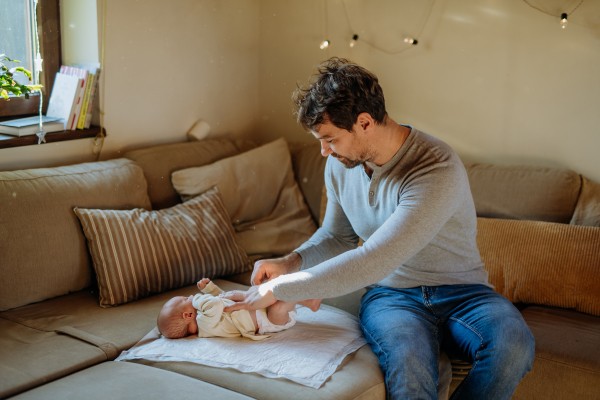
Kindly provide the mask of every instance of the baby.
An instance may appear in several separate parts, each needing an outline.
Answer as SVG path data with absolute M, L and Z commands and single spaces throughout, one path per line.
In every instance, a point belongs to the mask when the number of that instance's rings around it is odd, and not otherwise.
M 163 336 L 173 339 L 196 334 L 200 337 L 230 337 L 243 336 L 255 340 L 265 339 L 271 336 L 267 334 L 277 332 L 287 329 L 295 324 L 296 313 L 295 308 L 296 304 L 301 304 L 315 312 L 319 309 L 322 299 L 307 300 L 296 303 L 278 301 L 266 309 L 254 311 L 240 310 L 227 313 L 223 312 L 224 308 L 235 303 L 231 300 L 218 297 L 223 291 L 209 279 L 205 278 L 196 284 L 203 294 L 190 295 L 189 297 L 179 296 L 171 299 L 162 307 L 157 320 L 157 325 L 160 332 Z

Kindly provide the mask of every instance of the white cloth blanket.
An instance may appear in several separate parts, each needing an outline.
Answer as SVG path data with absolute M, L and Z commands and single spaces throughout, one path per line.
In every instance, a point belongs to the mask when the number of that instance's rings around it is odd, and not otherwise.
M 115 361 L 138 359 L 145 359 L 159 361 L 186 361 L 214 367 L 231 368 L 244 372 L 254 372 L 269 378 L 285 378 L 309 387 L 318 388 L 332 375 L 345 356 L 362 347 L 366 342 L 357 320 L 354 316 L 333 307 L 321 305 L 321 309 L 315 313 L 304 307 L 297 307 L 297 321 L 294 327 L 274 334 L 268 340 L 254 341 L 244 337 L 226 338 L 200 338 L 195 335 L 180 339 L 167 339 L 160 335 L 156 327 L 128 351 L 123 351 Z

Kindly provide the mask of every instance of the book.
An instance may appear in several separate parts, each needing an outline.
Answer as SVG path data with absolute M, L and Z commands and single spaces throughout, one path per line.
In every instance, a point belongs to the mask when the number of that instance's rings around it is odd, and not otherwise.
M 30 117 L 7 121 L 0 122 L 0 133 L 19 137 L 33 135 L 40 132 L 39 123 L 40 119 L 39 115 L 38 116 Z M 43 131 L 47 133 L 51 132 L 64 131 L 64 120 L 54 117 L 42 116 L 43 127 Z
M 67 130 L 76 130 L 81 111 L 82 106 L 84 101 L 85 89 L 87 82 L 89 74 L 87 70 L 75 67 L 62 65 L 59 71 L 67 75 L 71 75 L 76 76 L 81 79 L 79 83 L 79 86 L 75 100 L 75 112 L 73 118 L 67 122 Z
M 67 126 L 69 121 L 73 121 L 76 106 L 75 102 L 75 98 L 79 89 L 80 83 L 80 79 L 76 76 L 68 75 L 58 72 L 56 76 L 52 90 L 46 115 L 49 117 L 56 117 L 65 120 L 65 130 L 68 130 Z
M 84 129 L 85 121 L 87 115 L 87 111 L 89 103 L 89 99 L 92 85 L 94 84 L 95 75 L 89 72 L 85 91 L 84 98 L 79 118 L 77 124 L 77 129 Z
M 81 112 L 77 126 L 77 129 L 86 129 L 90 127 L 91 117 L 93 109 L 93 103 L 99 75 L 100 65 L 99 63 L 85 63 L 73 65 L 78 68 L 85 69 L 88 71 L 88 81 L 87 83 Z M 86 119 L 88 119 L 89 114 L 89 121 L 86 127 Z
M 94 102 L 97 96 L 99 98 L 99 92 L 98 90 L 100 77 L 101 75 L 102 69 L 98 67 L 95 71 L 94 83 L 91 89 L 88 105 L 87 114 L 86 116 L 84 128 L 87 129 L 89 128 L 91 124 Z M 98 96 L 95 94 L 98 93 Z

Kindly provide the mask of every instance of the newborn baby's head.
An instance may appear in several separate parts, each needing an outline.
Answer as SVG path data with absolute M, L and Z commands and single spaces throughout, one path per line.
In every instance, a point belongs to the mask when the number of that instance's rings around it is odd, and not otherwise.
M 157 325 L 161 334 L 167 338 L 175 339 L 191 335 L 198 332 L 198 328 L 196 320 L 197 312 L 192 302 L 194 297 L 192 294 L 190 297 L 178 296 L 173 298 L 166 302 L 159 313 L 157 320 Z

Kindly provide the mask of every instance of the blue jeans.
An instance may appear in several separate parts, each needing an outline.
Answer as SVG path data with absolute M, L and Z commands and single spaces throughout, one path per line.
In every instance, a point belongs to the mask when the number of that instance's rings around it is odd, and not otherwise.
M 484 285 L 450 285 L 444 286 L 401 289 L 378 287 L 371 290 L 363 296 L 359 315 L 361 327 L 371 347 L 379 358 L 379 363 L 384 373 L 387 399 L 437 399 L 438 365 L 441 349 L 451 357 L 473 362 L 473 368 L 451 397 L 453 399 L 510 399 L 518 383 L 531 369 L 534 357 L 534 338 L 519 311 L 505 298 Z

